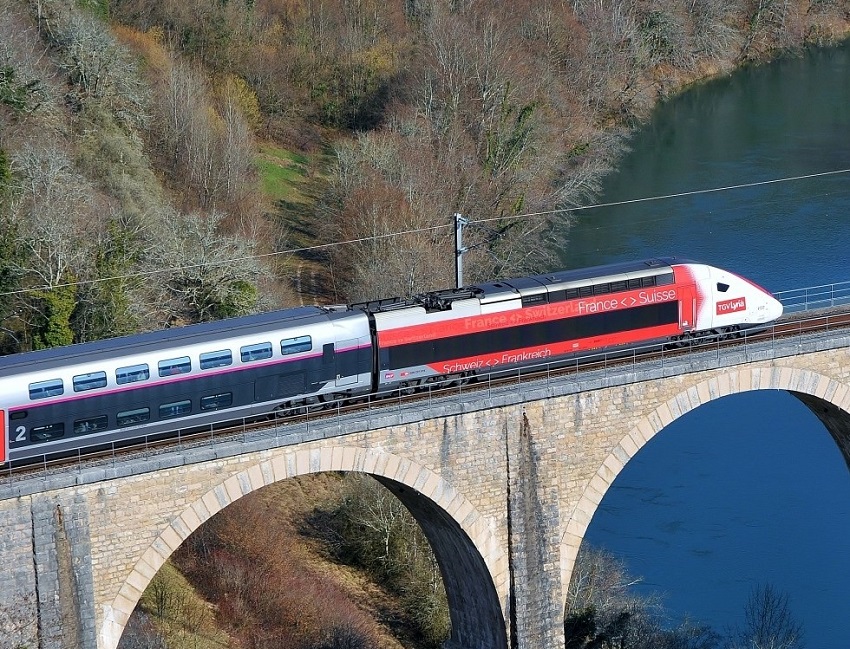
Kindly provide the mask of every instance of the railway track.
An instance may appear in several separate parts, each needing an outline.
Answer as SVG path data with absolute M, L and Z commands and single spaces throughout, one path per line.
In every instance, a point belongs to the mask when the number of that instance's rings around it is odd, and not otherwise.
M 29 460 L 23 465 L 9 464 L 0 471 L 0 482 L 55 474 L 74 469 L 96 468 L 119 459 L 135 459 L 169 451 L 248 439 L 252 433 L 261 434 L 271 429 L 314 423 L 367 411 L 371 414 L 386 409 L 412 405 L 450 395 L 462 389 L 465 394 L 474 394 L 479 391 L 490 390 L 519 382 L 526 384 L 538 379 L 557 379 L 561 377 L 584 375 L 598 370 L 615 371 L 619 368 L 662 360 L 680 359 L 694 353 L 731 348 L 769 341 L 782 341 L 819 332 L 830 332 L 841 329 L 850 329 L 850 308 L 846 306 L 798 312 L 783 316 L 766 330 L 723 339 L 714 336 L 690 341 L 686 346 L 672 348 L 668 345 L 654 345 L 622 352 L 593 354 L 560 363 L 528 367 L 494 376 L 489 375 L 469 376 L 428 384 L 425 388 L 405 393 L 394 392 L 383 395 L 371 395 L 358 399 L 318 403 L 303 412 L 240 421 L 232 425 L 190 432 L 180 430 L 135 442 L 80 452 L 72 456 L 54 459 Z

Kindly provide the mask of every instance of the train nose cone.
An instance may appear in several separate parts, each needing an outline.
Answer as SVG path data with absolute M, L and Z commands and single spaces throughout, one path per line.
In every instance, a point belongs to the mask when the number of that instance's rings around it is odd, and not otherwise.
M 769 314 L 768 321 L 772 321 L 778 319 L 782 315 L 783 311 L 783 306 L 781 302 L 771 296 L 768 299 L 768 312 Z

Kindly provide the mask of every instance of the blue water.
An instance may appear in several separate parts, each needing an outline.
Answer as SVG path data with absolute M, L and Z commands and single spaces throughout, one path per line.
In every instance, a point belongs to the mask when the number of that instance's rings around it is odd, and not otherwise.
M 751 395 L 735 395 L 712 402 L 676 421 L 655 438 L 628 464 L 606 496 L 591 525 L 587 539 L 625 558 L 632 574 L 644 577 L 636 592 L 646 595 L 660 594 L 674 621 L 687 615 L 708 623 L 720 632 L 742 621 L 742 609 L 755 585 L 768 583 L 788 595 L 794 617 L 805 626 L 807 647 L 850 647 L 850 631 L 846 615 L 850 592 L 850 479 L 847 467 L 831 438 L 814 415 L 787 393 L 767 391 Z
M 624 558 L 633 574 L 643 577 L 639 592 L 659 592 L 674 619 L 688 615 L 712 625 L 719 633 L 743 622 L 743 606 L 755 586 L 769 584 L 788 595 L 794 617 L 803 625 L 808 649 L 850 647 L 850 471 L 825 428 L 807 408 L 787 393 L 763 391 L 723 398 L 699 408 L 668 426 L 629 463 L 610 489 L 589 528 L 587 540 Z M 742 72 L 699 87 L 658 108 L 651 122 L 632 140 L 632 149 L 617 173 L 608 178 L 599 203 L 604 203 L 850 169 L 850 45 Z M 771 290 L 778 291 L 850 280 L 850 173 L 825 176 L 580 212 L 563 257 L 566 266 L 573 267 L 660 255 L 680 255 L 737 271 Z

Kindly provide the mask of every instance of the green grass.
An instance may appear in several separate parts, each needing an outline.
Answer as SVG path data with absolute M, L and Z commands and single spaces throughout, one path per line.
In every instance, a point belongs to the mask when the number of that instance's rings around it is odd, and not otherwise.
M 256 160 L 256 165 L 261 177 L 261 183 L 264 193 L 273 200 L 301 201 L 298 186 L 303 182 L 307 175 L 308 157 L 273 145 L 260 145 L 260 155 Z

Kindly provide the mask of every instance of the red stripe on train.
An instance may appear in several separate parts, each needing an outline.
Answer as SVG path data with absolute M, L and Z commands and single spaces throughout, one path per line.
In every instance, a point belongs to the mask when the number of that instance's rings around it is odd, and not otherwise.
M 389 347 L 466 334 L 512 328 L 519 326 L 614 311 L 676 300 L 689 286 L 673 284 L 669 285 L 619 293 L 601 295 L 482 315 L 462 317 L 444 321 L 400 327 L 377 332 L 380 347 Z

